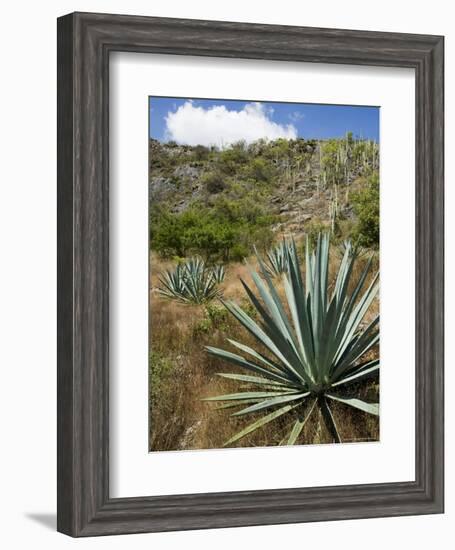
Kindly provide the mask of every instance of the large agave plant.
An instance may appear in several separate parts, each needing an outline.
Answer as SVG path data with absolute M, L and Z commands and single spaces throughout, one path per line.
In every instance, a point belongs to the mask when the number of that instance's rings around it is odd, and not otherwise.
M 190 259 L 184 263 L 177 265 L 174 270 L 168 270 L 160 275 L 159 279 L 161 286 L 157 289 L 161 295 L 169 299 L 173 299 L 186 304 L 203 304 L 221 296 L 221 292 L 218 285 L 224 281 L 225 271 L 223 266 L 208 267 L 201 258 L 196 257 Z
M 224 444 L 229 445 L 264 425 L 292 411 L 297 413 L 295 421 L 281 444 L 295 445 L 306 422 L 318 409 L 336 443 L 342 441 L 330 404 L 335 401 L 373 415 L 379 415 L 379 404 L 366 402 L 351 394 L 353 384 L 378 374 L 380 359 L 366 360 L 364 355 L 379 342 L 379 315 L 367 324 L 361 324 L 378 291 L 378 272 L 373 276 L 371 282 L 367 285 L 371 262 L 369 261 L 352 291 L 348 290 L 355 260 L 347 249 L 342 259 L 333 287 L 329 289 L 328 273 L 329 259 L 329 237 L 319 235 L 316 250 L 311 250 L 308 241 L 306 247 L 305 283 L 302 276 L 295 243 L 291 242 L 287 252 L 288 269 L 283 278 L 287 305 L 283 303 L 264 263 L 259 259 L 259 272 L 251 271 L 256 293 L 242 280 L 243 286 L 257 313 L 258 323 L 234 302 L 223 302 L 228 310 L 253 337 L 257 343 L 257 349 L 235 340 L 228 340 L 240 353 L 207 346 L 208 353 L 246 370 L 249 374 L 220 373 L 219 375 L 248 385 L 254 389 L 232 394 L 210 397 L 206 400 L 224 402 L 223 407 L 241 407 L 232 416 L 261 415 Z

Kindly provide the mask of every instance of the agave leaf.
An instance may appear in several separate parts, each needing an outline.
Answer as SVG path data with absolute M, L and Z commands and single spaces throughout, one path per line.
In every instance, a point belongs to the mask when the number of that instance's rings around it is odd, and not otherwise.
M 363 286 L 364 282 L 369 270 L 368 264 L 362 275 L 350 299 L 347 295 L 347 292 L 354 261 L 346 251 L 339 270 L 331 304 L 336 303 L 335 319 L 334 319 L 336 327 L 331 326 L 330 339 L 327 343 L 325 359 L 325 373 L 327 373 L 327 361 L 336 363 L 335 357 L 339 356 L 342 352 L 342 343 L 346 336 L 346 328 L 349 322 L 351 312 L 358 294 Z
M 281 336 L 285 344 L 281 346 L 292 366 L 304 379 L 310 386 L 312 382 L 310 374 L 305 367 L 305 363 L 302 356 L 302 351 L 298 344 L 292 327 L 273 282 L 269 276 L 261 259 L 258 256 L 258 262 L 261 268 L 263 276 L 267 284 L 268 292 L 259 276 L 254 272 L 251 273 L 252 277 L 261 296 L 276 326 L 276 331 L 271 326 L 271 332 Z
M 322 240 L 321 265 L 321 299 L 322 311 L 325 312 L 327 307 L 327 300 L 328 278 L 328 273 L 329 259 L 330 247 L 329 238 L 328 234 L 322 236 Z
M 284 280 L 284 286 L 288 304 L 294 325 L 299 347 L 299 354 L 305 371 L 314 383 L 314 354 L 312 334 L 312 328 L 306 315 L 306 309 L 298 309 L 297 300 L 293 286 L 285 275 Z
M 268 392 L 265 391 L 261 392 L 244 392 L 231 394 L 227 394 L 213 397 L 202 398 L 203 401 L 227 401 L 248 399 L 265 398 L 287 395 L 292 392 L 277 391 L 275 392 L 272 391 Z
M 229 401 L 215 407 L 215 410 L 219 410 L 224 409 L 239 407 L 243 406 L 248 403 L 257 403 L 261 401 L 262 399 L 246 399 L 240 402 L 238 401 Z
M 319 353 L 316 359 L 322 377 L 325 382 L 328 380 L 328 376 L 337 347 L 335 328 L 338 320 L 337 314 L 338 305 L 336 295 L 330 303 L 324 325 L 323 331 L 321 335 L 321 340 L 323 343 L 322 349 L 319 349 Z
M 379 370 L 379 359 L 375 359 L 366 363 L 363 365 L 358 366 L 358 369 L 356 373 L 348 376 L 332 384 L 332 387 L 335 387 L 351 383 L 352 382 L 358 382 L 376 375 Z M 365 367 L 367 368 L 360 368 Z
M 338 308 L 346 304 L 343 310 L 338 309 L 336 315 L 339 319 L 336 335 L 330 338 L 326 334 L 324 339 L 328 352 L 325 358 L 325 374 L 327 374 L 328 361 L 332 362 L 332 371 L 337 371 L 338 375 L 346 369 L 345 365 L 341 368 L 340 363 L 347 349 L 352 345 L 355 340 L 359 325 L 377 293 L 378 287 L 376 283 L 378 275 L 375 276 L 368 289 L 360 299 L 357 305 L 354 307 L 355 301 L 363 286 L 371 263 L 371 259 L 364 270 L 353 293 L 349 299 L 346 297 L 349 280 L 348 274 L 352 271 L 352 266 L 354 262 L 353 258 L 349 258 L 348 250 L 340 267 L 339 276 L 337 282 L 339 285 L 335 296 L 338 302 Z M 356 359 L 352 355 L 348 358 L 351 364 L 366 351 L 367 338 L 358 341 L 365 347 L 357 346 L 356 351 L 359 353 Z M 368 350 L 374 344 L 370 342 Z M 340 278 L 340 275 L 343 271 L 345 272 Z
M 276 351 L 264 341 L 261 342 L 284 363 L 287 369 L 293 373 L 299 380 L 304 381 L 311 386 L 311 380 L 306 372 L 304 366 L 300 365 L 301 358 L 289 344 L 288 340 L 283 335 L 271 317 L 254 295 L 251 290 L 242 279 L 241 281 L 253 305 L 261 316 L 263 323 L 264 331 L 270 341 L 272 341 Z M 251 333 L 258 339 L 256 335 Z
M 285 364 L 289 367 L 292 368 L 271 337 L 247 314 L 238 306 L 233 302 L 226 302 L 222 302 L 225 306 L 250 333 L 254 337 L 269 349 Z
M 347 290 L 353 266 L 353 262 L 349 255 L 347 251 L 343 258 L 339 268 L 335 284 L 333 295 L 337 297 L 337 302 L 342 305 L 344 301 L 343 299 L 346 295 Z
M 286 272 L 287 268 L 287 250 L 291 244 L 284 238 L 283 241 L 268 251 L 267 251 L 266 255 L 268 260 L 265 266 L 270 276 L 276 277 Z
M 356 398 L 345 398 L 328 393 L 327 392 L 327 397 L 363 411 L 373 415 L 379 416 L 379 403 L 368 403 Z
M 299 358 L 294 352 L 292 348 L 277 328 L 271 328 L 266 332 L 238 306 L 233 302 L 222 302 L 225 306 L 256 339 L 260 342 L 285 365 L 286 369 L 290 371 L 301 381 L 311 384 L 311 381 L 299 362 Z
M 299 393 L 283 394 L 279 396 L 273 397 L 271 395 L 277 395 L 270 391 L 270 399 L 267 399 L 259 403 L 252 405 L 233 414 L 232 416 L 238 416 L 259 411 L 268 408 L 281 404 L 292 401 L 300 400 L 310 395 L 310 393 Z
M 266 377 L 278 382 L 286 382 L 289 380 L 283 376 L 267 370 L 260 366 L 252 362 L 247 360 L 243 357 L 239 355 L 217 348 L 206 346 L 206 350 L 212 355 L 217 356 L 234 364 L 242 367 L 246 369 L 265 376 Z
M 294 445 L 301 432 L 311 415 L 317 404 L 317 399 L 314 399 L 313 403 L 304 418 L 296 420 L 296 421 L 291 431 L 287 440 L 287 445 Z M 287 439 L 285 437 L 284 441 Z
M 250 355 L 260 362 L 267 368 L 276 373 L 290 380 L 290 381 L 295 380 L 299 381 L 300 379 L 287 369 L 275 362 L 273 362 L 266 357 L 249 346 L 243 344 L 229 338 L 228 337 L 227 341 L 240 350 L 249 355 Z
M 323 317 L 321 294 L 322 294 L 321 285 L 321 236 L 319 233 L 318 240 L 318 244 L 313 259 L 313 265 L 312 269 L 313 277 L 313 292 L 311 296 L 311 306 L 313 325 L 313 334 L 316 361 L 319 356 L 323 342 L 321 341 L 322 325 L 322 315 Z
M 370 257 L 358 281 L 356 286 L 349 299 L 349 302 L 347 306 L 347 310 L 348 312 L 352 311 L 352 308 L 356 302 L 361 292 L 364 287 L 366 280 L 371 268 L 372 262 L 372 257 Z M 354 259 L 350 262 L 354 265 Z
M 311 318 L 307 309 L 304 304 L 306 300 L 305 295 L 305 290 L 300 269 L 295 242 L 293 241 L 292 246 L 288 252 L 289 255 L 288 262 L 289 269 L 288 274 L 285 278 L 285 290 L 294 325 L 301 348 L 301 353 L 306 364 L 306 367 L 314 382 L 316 378 L 316 372 L 314 342 L 312 324 Z
M 270 277 L 268 274 L 262 261 L 258 258 L 259 264 L 261 267 L 263 275 L 267 283 L 268 291 L 262 280 L 255 271 L 251 271 L 251 275 L 260 294 L 262 299 L 268 310 L 274 322 L 292 348 L 297 357 L 298 353 L 295 339 L 289 322 L 286 314 L 285 314 L 283 306 Z
M 337 444 L 342 442 L 341 437 L 339 432 L 332 412 L 329 406 L 325 397 L 325 396 L 319 399 L 319 404 L 323 418 L 328 429 Z
M 299 406 L 299 404 L 294 404 L 292 405 L 288 404 L 259 419 L 253 423 L 249 425 L 229 439 L 223 446 L 227 446 L 237 441 L 252 432 L 279 417 L 285 414 Z
M 212 276 L 215 282 L 215 283 L 220 284 L 224 281 L 225 275 L 225 270 L 224 266 L 220 265 L 215 265 L 212 270 Z
M 219 376 L 225 378 L 253 384 L 272 386 L 279 388 L 282 387 L 286 387 L 283 383 L 273 382 L 265 378 L 253 376 L 239 374 L 225 373 L 215 373 Z
M 353 338 L 350 343 L 346 348 L 343 355 L 333 369 L 333 380 L 337 379 L 346 373 L 357 370 L 356 363 L 361 357 L 378 343 L 379 339 L 379 332 L 375 329 L 379 322 L 379 317 L 376 317 L 367 327 L 363 332 L 358 334 L 358 336 Z
M 310 248 L 309 239 L 307 235 L 306 239 L 305 252 L 305 260 L 306 268 L 305 272 L 306 280 L 306 298 L 313 293 L 312 277 L 311 268 L 311 261 Z
M 344 333 L 335 361 L 339 359 L 344 352 L 347 346 L 353 337 L 361 322 L 376 296 L 379 289 L 379 284 L 377 284 L 378 275 L 376 275 L 365 293 L 354 308 L 345 327 Z

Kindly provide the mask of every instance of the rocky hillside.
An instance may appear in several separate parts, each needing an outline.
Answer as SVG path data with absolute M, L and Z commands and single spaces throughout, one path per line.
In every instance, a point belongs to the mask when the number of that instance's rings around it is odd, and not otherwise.
M 321 141 L 297 139 L 293 140 L 260 141 L 249 145 L 239 143 L 222 150 L 200 146 L 191 147 L 170 142 L 163 144 L 155 140 L 150 140 L 150 199 L 152 224 L 158 223 L 161 216 L 179 218 L 187 211 L 207 212 L 211 209 L 223 216 L 228 204 L 231 220 L 234 210 L 238 216 L 247 220 L 252 209 L 261 213 L 255 216 L 267 216 L 270 223 L 270 229 L 275 237 L 285 234 L 292 234 L 298 238 L 301 234 L 325 227 L 340 234 L 348 232 L 357 224 L 357 215 L 351 198 L 371 184 L 371 178 L 377 174 L 379 164 L 378 145 L 374 142 L 355 139 L 349 134 L 345 139 Z

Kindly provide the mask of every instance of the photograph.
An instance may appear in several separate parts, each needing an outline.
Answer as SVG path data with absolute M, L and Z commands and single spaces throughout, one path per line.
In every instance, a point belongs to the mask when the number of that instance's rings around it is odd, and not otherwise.
M 379 441 L 379 206 L 379 107 L 187 98 L 149 97 L 149 451 L 163 451 L 335 443 Z

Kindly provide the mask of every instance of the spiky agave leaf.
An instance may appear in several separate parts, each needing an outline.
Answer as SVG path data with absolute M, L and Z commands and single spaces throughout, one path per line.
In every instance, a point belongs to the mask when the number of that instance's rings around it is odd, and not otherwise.
M 346 239 L 340 243 L 339 247 L 339 251 L 342 257 L 343 257 L 346 251 L 349 251 L 350 255 L 355 258 L 359 258 L 366 255 L 368 253 L 368 249 L 364 248 L 363 246 L 359 244 L 358 239 L 357 241 L 353 241 Z
M 225 276 L 225 269 L 223 265 L 218 264 L 214 266 L 213 265 L 212 270 L 213 278 L 217 284 L 221 284 L 224 280 Z
M 295 242 L 291 241 L 286 252 L 287 271 L 283 277 L 286 301 L 282 302 L 267 267 L 258 256 L 259 272 L 251 270 L 255 291 L 242 280 L 243 286 L 257 314 L 258 322 L 232 301 L 223 302 L 226 308 L 253 337 L 258 345 L 257 349 L 237 341 L 228 340 L 240 353 L 207 346 L 208 353 L 248 371 L 254 375 L 220 374 L 231 379 L 250 384 L 248 391 L 208 398 L 211 401 L 234 403 L 244 408 L 232 414 L 241 415 L 261 412 L 268 413 L 232 437 L 226 444 L 231 444 L 281 415 L 294 411 L 299 415 L 283 443 L 294 444 L 314 410 L 319 410 L 336 442 L 342 441 L 329 403 L 334 400 L 370 414 L 379 415 L 378 404 L 366 403 L 355 397 L 345 395 L 345 387 L 378 374 L 380 360 L 362 361 L 363 356 L 379 342 L 379 315 L 365 326 L 361 323 L 377 295 L 379 287 L 377 272 L 372 278 L 370 284 L 366 285 L 371 266 L 371 258 L 350 293 L 349 290 L 355 257 L 346 249 L 340 264 L 333 288 L 329 293 L 328 282 L 329 254 L 329 235 L 319 235 L 316 248 L 312 250 L 307 239 L 305 265 L 305 284 L 303 279 Z
M 281 242 L 270 249 L 266 252 L 267 260 L 265 264 L 268 273 L 273 277 L 277 277 L 281 275 L 287 271 L 287 250 L 290 245 L 289 241 L 288 241 L 283 238 L 282 242 Z
M 172 270 L 167 270 L 159 276 L 159 281 L 161 285 L 158 289 L 159 294 L 166 298 L 176 300 L 185 304 L 203 304 L 221 296 L 219 285 L 224 279 L 225 271 L 223 266 L 207 267 L 204 261 L 198 257 L 194 257 L 183 263 L 178 265 Z

